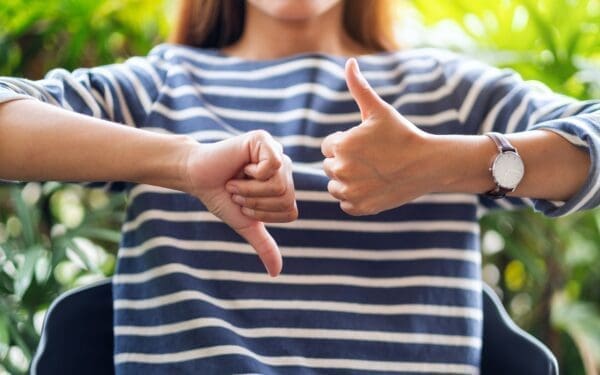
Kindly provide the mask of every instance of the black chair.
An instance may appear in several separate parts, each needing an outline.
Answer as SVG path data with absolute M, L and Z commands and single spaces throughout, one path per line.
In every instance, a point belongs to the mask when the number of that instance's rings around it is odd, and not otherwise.
M 32 375 L 60 374 L 65 375 L 74 374 L 105 375 L 114 373 L 113 363 L 112 296 L 111 281 L 109 279 L 66 292 L 54 301 L 47 313 L 40 343 L 32 364 Z M 481 374 L 486 375 L 503 374 L 558 375 L 558 364 L 552 353 L 539 341 L 516 326 L 509 317 L 494 292 L 487 286 L 483 287 L 483 309 L 484 323 Z

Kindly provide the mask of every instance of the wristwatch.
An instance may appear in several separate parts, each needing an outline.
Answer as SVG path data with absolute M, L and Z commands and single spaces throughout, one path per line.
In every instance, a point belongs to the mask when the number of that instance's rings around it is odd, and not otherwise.
M 518 186 L 524 175 L 524 164 L 516 149 L 503 134 L 492 132 L 484 134 L 494 142 L 498 149 L 498 153 L 493 160 L 490 169 L 495 186 L 495 188 L 486 192 L 486 196 L 496 199 L 504 198 L 508 192 L 514 191 Z

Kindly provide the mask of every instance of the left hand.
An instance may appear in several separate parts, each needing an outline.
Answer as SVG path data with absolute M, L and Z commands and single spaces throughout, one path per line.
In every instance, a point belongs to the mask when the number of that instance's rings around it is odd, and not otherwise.
M 287 222 L 295 220 L 298 214 L 295 198 L 290 159 L 283 154 L 282 147 L 266 131 L 253 131 L 248 133 L 210 144 L 198 144 L 195 140 L 188 141 L 191 146 L 185 159 L 183 176 L 188 185 L 183 190 L 199 198 L 207 208 L 211 212 L 227 224 L 240 235 L 254 248 L 271 276 L 277 276 L 282 270 L 282 258 L 277 244 L 265 227 L 264 222 Z
M 346 78 L 349 89 L 361 111 L 362 123 L 355 127 L 343 132 L 337 132 L 326 137 L 322 144 L 322 153 L 326 158 L 323 165 L 325 172 L 331 179 L 328 184 L 328 190 L 333 197 L 339 200 L 341 209 L 351 215 L 370 215 L 399 206 L 420 196 L 436 190 L 441 173 L 438 166 L 442 164 L 435 152 L 435 136 L 425 133 L 419 129 L 378 96 L 361 74 L 355 59 L 349 59 L 346 65 Z

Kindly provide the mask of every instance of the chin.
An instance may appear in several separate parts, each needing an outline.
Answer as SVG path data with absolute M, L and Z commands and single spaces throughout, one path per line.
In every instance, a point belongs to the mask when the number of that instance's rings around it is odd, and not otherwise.
M 342 2 L 342 0 L 247 0 L 248 4 L 273 17 L 278 19 L 291 21 L 295 20 L 299 21 L 316 17 L 326 12 L 336 5 Z

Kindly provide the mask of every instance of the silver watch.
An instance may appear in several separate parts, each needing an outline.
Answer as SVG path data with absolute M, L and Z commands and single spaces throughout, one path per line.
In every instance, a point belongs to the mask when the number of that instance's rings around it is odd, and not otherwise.
M 504 198 L 508 192 L 514 191 L 522 180 L 525 171 L 523 162 L 516 149 L 503 134 L 493 132 L 485 134 L 497 145 L 498 153 L 495 157 L 490 168 L 493 180 L 495 184 L 495 188 L 487 192 L 486 195 L 492 198 L 497 199 Z

